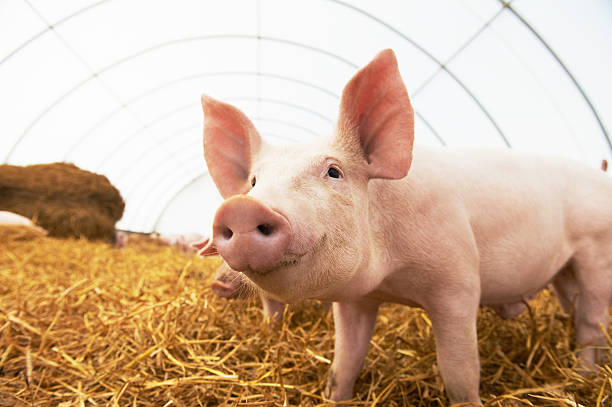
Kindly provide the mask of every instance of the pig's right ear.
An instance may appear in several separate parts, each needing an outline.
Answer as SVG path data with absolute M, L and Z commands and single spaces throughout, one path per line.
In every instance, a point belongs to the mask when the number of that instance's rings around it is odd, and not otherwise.
M 251 186 L 249 178 L 251 174 L 251 167 L 254 157 L 258 153 L 261 143 L 261 139 L 253 124 L 243 112 L 231 105 L 216 100 L 202 94 L 202 104 L 204 115 L 204 130 L 203 135 L 204 155 L 210 174 L 222 197 L 227 198 L 234 195 L 248 192 Z

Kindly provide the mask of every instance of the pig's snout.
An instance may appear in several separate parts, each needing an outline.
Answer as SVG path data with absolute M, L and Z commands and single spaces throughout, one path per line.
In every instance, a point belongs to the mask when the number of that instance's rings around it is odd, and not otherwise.
M 257 272 L 264 273 L 274 268 L 285 252 L 289 244 L 291 236 L 291 227 L 285 217 L 253 198 L 245 195 L 237 195 L 226 200 L 218 209 L 213 220 L 213 239 L 219 253 L 232 269 L 240 271 L 251 270 Z

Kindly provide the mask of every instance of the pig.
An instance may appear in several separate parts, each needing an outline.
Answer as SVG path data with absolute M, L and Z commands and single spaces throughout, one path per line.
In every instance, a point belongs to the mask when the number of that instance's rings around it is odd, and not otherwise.
M 243 281 L 243 276 L 241 273 L 231 269 L 226 263 L 222 263 L 216 271 L 215 278 L 210 287 L 217 296 L 225 298 L 245 298 L 255 293 L 255 291 L 251 285 Z M 273 323 L 280 324 L 282 320 L 283 313 L 285 308 L 285 304 L 276 300 L 269 298 L 260 292 L 259 296 L 262 303 L 264 314 L 264 319 Z
M 197 243 L 205 239 L 203 235 L 196 233 L 186 233 L 182 234 L 159 235 L 157 238 L 163 242 L 171 246 L 175 246 L 179 248 L 182 253 L 188 255 L 194 255 L 198 251 L 197 247 Z
M 580 360 L 586 368 L 594 370 L 606 341 L 599 324 L 606 328 L 612 297 L 612 181 L 604 172 L 565 159 L 505 150 L 414 146 L 414 113 L 392 49 L 383 51 L 357 72 L 343 88 L 336 128 L 331 136 L 295 146 L 271 146 L 265 143 L 248 117 L 234 106 L 202 95 L 204 157 L 212 179 L 224 200 L 214 214 L 211 239 L 204 251 L 214 247 L 231 268 L 242 272 L 274 300 L 289 303 L 308 298 L 334 302 L 335 352 L 323 395 L 333 401 L 350 399 L 370 342 L 379 306 L 385 301 L 423 308 L 429 314 L 435 339 L 437 363 L 450 402 L 480 405 L 479 386 L 480 367 L 476 326 L 479 305 L 513 309 L 551 282 L 564 310 L 573 311 Z
M 128 242 L 129 237 L 127 232 L 120 230 L 115 230 L 115 233 L 110 243 L 112 244 L 114 248 L 118 249 L 122 249 L 126 247 Z
M 47 235 L 48 233 L 45 229 L 37 225 L 29 219 L 25 217 L 15 213 L 7 211 L 0 211 L 0 225 L 4 225 L 25 226 L 43 235 Z

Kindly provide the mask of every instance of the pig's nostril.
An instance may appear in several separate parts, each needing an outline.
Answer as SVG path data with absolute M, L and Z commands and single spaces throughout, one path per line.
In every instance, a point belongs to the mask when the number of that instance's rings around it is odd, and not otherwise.
M 272 234 L 273 230 L 274 229 L 272 225 L 266 224 L 262 224 L 257 226 L 257 229 L 265 236 Z
M 233 234 L 232 230 L 228 228 L 224 228 L 224 230 L 222 232 L 223 237 L 224 237 L 229 240 L 233 235 Z

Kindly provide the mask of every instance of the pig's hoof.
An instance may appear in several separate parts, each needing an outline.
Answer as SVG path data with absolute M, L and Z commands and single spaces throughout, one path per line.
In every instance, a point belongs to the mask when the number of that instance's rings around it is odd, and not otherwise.
M 339 388 L 338 384 L 336 380 L 332 371 L 331 370 L 328 374 L 327 384 L 323 393 L 323 397 L 328 400 L 337 402 L 342 401 L 350 400 L 352 397 L 352 387 L 348 390 Z

